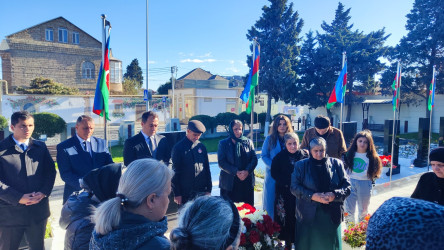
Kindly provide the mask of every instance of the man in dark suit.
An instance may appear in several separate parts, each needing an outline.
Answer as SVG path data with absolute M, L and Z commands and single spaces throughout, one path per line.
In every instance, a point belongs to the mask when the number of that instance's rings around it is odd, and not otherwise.
M 65 183 L 63 199 L 64 204 L 66 201 L 73 192 L 81 190 L 79 179 L 83 178 L 89 171 L 114 162 L 110 154 L 105 140 L 92 136 L 95 126 L 94 121 L 90 116 L 82 115 L 77 119 L 76 126 L 76 135 L 64 141 L 57 145 L 57 162 L 61 178 Z
M 31 249 L 44 249 L 44 238 L 47 220 L 50 215 L 48 197 L 52 191 L 56 175 L 55 165 L 44 142 L 32 139 L 31 136 L 34 130 L 34 119 L 32 115 L 26 111 L 20 111 L 12 114 L 10 128 L 14 133 L 0 142 L 0 249 L 18 249 L 21 239 L 25 233 Z
M 143 112 L 141 126 L 142 124 L 142 130 L 136 135 L 126 140 L 124 146 L 123 152 L 124 162 L 125 166 L 127 166 L 132 162 L 138 159 L 149 158 L 154 158 L 167 164 L 168 164 L 170 157 L 170 153 L 168 144 L 167 140 L 164 136 L 156 134 L 157 132 L 159 120 L 157 114 L 152 111 L 148 111 L 144 113 Z
M 191 120 L 188 124 L 187 133 L 185 137 L 174 145 L 171 158 L 172 168 L 175 173 L 172 180 L 174 196 L 174 201 L 180 206 L 200 195 L 211 195 L 212 183 L 208 155 L 206 148 L 199 140 L 200 137 L 206 130 L 205 126 L 199 121 L 195 120 Z

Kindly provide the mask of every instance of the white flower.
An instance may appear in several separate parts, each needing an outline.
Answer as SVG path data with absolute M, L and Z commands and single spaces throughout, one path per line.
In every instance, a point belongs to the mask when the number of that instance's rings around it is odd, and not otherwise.
M 246 248 L 241 246 L 237 249 L 242 250 L 246 250 Z
M 256 250 L 260 250 L 262 248 L 262 244 L 259 242 L 255 243 L 253 245 L 255 249 Z
M 272 246 L 272 242 L 271 238 L 267 235 L 265 235 L 264 239 L 265 237 L 265 242 L 266 242 L 268 246 Z

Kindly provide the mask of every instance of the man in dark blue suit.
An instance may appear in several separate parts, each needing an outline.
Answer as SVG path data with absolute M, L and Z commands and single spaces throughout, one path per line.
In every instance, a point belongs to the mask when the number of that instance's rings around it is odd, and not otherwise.
M 148 111 L 142 114 L 142 123 L 141 121 L 142 128 L 141 132 L 125 141 L 123 152 L 124 162 L 125 166 L 128 166 L 133 161 L 138 159 L 149 158 L 153 158 L 168 164 L 171 155 L 167 140 L 164 136 L 156 134 L 157 132 L 159 120 L 157 114 L 152 111 Z
M 57 162 L 61 177 L 65 183 L 63 199 L 64 204 L 66 201 L 73 192 L 81 190 L 79 180 L 92 170 L 114 162 L 110 154 L 105 140 L 92 136 L 94 129 L 94 121 L 90 116 L 82 115 L 77 119 L 76 126 L 76 135 L 64 141 L 57 145 Z

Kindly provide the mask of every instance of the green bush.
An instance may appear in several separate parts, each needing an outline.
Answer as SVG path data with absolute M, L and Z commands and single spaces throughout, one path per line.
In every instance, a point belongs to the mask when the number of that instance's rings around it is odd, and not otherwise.
M 239 119 L 245 124 L 250 124 L 251 122 L 251 114 L 247 114 L 246 111 L 245 111 L 240 114 L 239 115 Z M 258 120 L 257 114 L 258 113 L 254 112 L 254 123 L 257 123 L 257 118 Z
M 206 115 L 197 115 L 192 117 L 191 116 L 190 120 L 197 120 L 203 123 L 207 131 L 209 131 L 217 127 L 217 123 L 216 118 Z
M 33 135 L 34 138 L 39 138 L 41 134 L 46 134 L 48 138 L 49 137 L 53 137 L 55 134 L 62 133 L 66 128 L 66 122 L 59 116 L 55 114 L 44 112 L 40 113 L 34 114 L 35 127 Z
M 26 94 L 42 94 L 65 95 L 75 95 L 79 93 L 79 89 L 72 87 L 67 87 L 60 83 L 55 82 L 51 79 L 40 77 L 39 77 L 32 80 L 29 88 L 17 87 L 16 91 L 22 92 Z
M 4 116 L 0 115 L 0 130 L 3 130 L 8 127 L 8 122 L 6 118 Z
M 226 131 L 228 131 L 228 127 L 231 121 L 235 119 L 239 119 L 238 115 L 234 113 L 230 112 L 223 112 L 225 113 L 220 113 L 215 117 L 218 125 L 221 125 L 225 127 Z

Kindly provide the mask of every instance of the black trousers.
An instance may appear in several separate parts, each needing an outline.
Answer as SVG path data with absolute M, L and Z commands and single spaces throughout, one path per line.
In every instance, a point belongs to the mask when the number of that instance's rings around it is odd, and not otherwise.
M 41 222 L 37 223 L 27 227 L 13 228 L 0 228 L 0 250 L 17 250 L 24 235 L 26 234 L 27 239 L 29 244 L 29 250 L 44 250 L 44 238 L 46 229 L 47 219 L 46 219 Z
M 227 198 L 234 202 L 243 202 L 251 205 L 254 206 L 254 188 L 251 183 L 252 183 L 252 176 L 248 176 L 244 181 L 240 181 L 237 177 L 235 177 L 232 191 L 229 191 L 221 188 L 220 191 L 221 196 L 227 199 Z

